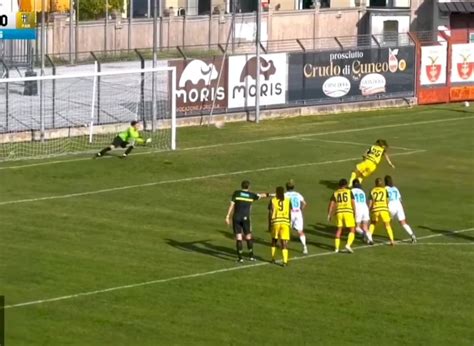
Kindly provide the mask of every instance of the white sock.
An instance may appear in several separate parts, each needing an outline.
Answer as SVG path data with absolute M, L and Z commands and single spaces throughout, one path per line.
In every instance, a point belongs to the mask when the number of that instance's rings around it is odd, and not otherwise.
M 362 227 L 358 226 L 356 228 L 356 232 L 359 234 L 364 234 L 365 232 L 360 228 Z
M 306 236 L 304 235 L 300 235 L 300 240 L 304 248 L 305 246 L 306 248 Z
M 365 233 L 365 234 L 367 238 L 367 239 L 369 242 L 373 242 L 372 234 L 368 231 L 366 232 Z
M 403 227 L 410 236 L 413 236 L 414 234 L 411 228 L 408 224 L 404 224 Z

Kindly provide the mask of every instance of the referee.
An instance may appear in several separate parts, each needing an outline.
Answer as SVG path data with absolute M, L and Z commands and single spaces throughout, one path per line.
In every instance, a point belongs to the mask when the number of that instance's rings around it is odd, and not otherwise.
M 122 155 L 122 159 L 128 156 L 134 148 L 136 144 L 143 144 L 152 142 L 150 137 L 145 141 L 141 136 L 138 129 L 139 125 L 138 121 L 132 121 L 129 128 L 125 131 L 121 132 L 114 138 L 112 143 L 107 147 L 103 149 L 95 155 L 95 159 L 96 158 L 104 156 L 107 152 L 119 147 L 124 149 L 126 148 L 125 152 Z
M 243 263 L 242 253 L 243 255 L 242 234 L 244 234 L 249 254 L 249 261 L 255 261 L 253 250 L 253 240 L 251 230 L 250 214 L 252 203 L 260 198 L 269 197 L 269 193 L 263 193 L 259 194 L 249 191 L 250 183 L 247 179 L 241 182 L 241 189 L 234 191 L 227 213 L 226 220 L 227 225 L 230 225 L 230 218 L 232 214 L 232 225 L 236 243 L 236 247 L 238 258 L 237 263 Z

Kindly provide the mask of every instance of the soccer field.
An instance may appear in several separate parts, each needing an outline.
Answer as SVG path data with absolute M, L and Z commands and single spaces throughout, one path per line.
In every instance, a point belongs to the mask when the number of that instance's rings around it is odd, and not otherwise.
M 178 151 L 153 153 L 136 150 L 125 161 L 114 157 L 95 160 L 85 157 L 4 163 L 0 164 L 0 228 L 1 294 L 6 296 L 6 345 L 349 345 L 474 345 L 474 313 L 472 296 L 474 289 L 474 112 L 469 108 L 453 105 L 264 121 L 259 124 L 245 123 L 231 124 L 223 128 L 186 128 L 178 130 Z M 398 223 L 392 222 L 398 244 L 393 247 L 385 245 L 387 238 L 383 228 L 375 229 L 376 246 L 366 246 L 358 237 L 353 246 L 354 254 L 333 254 L 334 227 L 326 221 L 328 200 L 339 179 L 348 177 L 363 153 L 377 138 L 385 138 L 391 146 L 390 153 L 396 169 L 392 170 L 385 161 L 363 185 L 368 192 L 375 178 L 391 173 L 403 196 L 408 220 L 420 240 L 415 244 L 408 243 L 408 236 Z M 224 222 L 231 194 L 244 178 L 251 181 L 253 192 L 273 191 L 292 177 L 309 204 L 304 213 L 309 255 L 304 257 L 296 234 L 290 245 L 289 267 L 270 264 L 270 238 L 267 228 L 267 200 L 254 202 L 252 218 L 258 261 L 237 264 L 232 232 Z

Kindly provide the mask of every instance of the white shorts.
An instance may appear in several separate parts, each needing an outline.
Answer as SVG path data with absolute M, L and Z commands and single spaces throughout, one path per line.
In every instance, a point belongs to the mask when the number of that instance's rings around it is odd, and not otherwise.
M 299 232 L 302 232 L 304 228 L 303 216 L 300 210 L 299 212 L 293 212 L 292 210 L 291 217 L 291 228 Z
M 389 203 L 389 211 L 391 215 L 392 219 L 396 217 L 398 221 L 402 221 L 406 219 L 405 213 L 403 207 L 401 203 Z
M 356 223 L 359 224 L 362 222 L 369 222 L 370 220 L 370 216 L 369 209 L 366 205 L 366 207 L 360 206 L 361 207 L 356 206 L 356 210 L 355 215 Z

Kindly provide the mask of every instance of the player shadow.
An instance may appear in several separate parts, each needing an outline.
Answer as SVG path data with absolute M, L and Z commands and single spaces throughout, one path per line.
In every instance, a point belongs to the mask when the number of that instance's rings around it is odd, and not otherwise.
M 316 223 L 314 224 L 310 224 L 305 228 L 304 232 L 318 237 L 330 238 L 333 239 L 335 234 L 336 229 L 334 226 L 321 223 Z
M 427 226 L 420 225 L 418 228 L 428 230 L 434 233 L 453 238 L 461 239 L 466 240 L 472 242 L 474 241 L 474 237 L 461 233 L 456 233 L 451 230 L 448 230 L 438 229 Z
M 254 243 L 268 247 L 270 247 L 271 246 L 270 239 L 271 238 L 270 233 L 266 233 L 268 234 L 268 241 L 265 240 L 253 234 L 253 237 Z M 220 230 L 217 231 L 227 238 L 233 240 L 235 240 L 234 234 L 232 233 Z M 242 241 L 245 243 L 245 240 Z
M 164 239 L 169 245 L 175 247 L 175 248 L 183 251 L 199 253 L 215 257 L 224 260 L 230 261 L 234 261 L 236 257 L 235 250 L 230 249 L 230 248 L 213 244 L 210 239 L 206 240 L 202 240 L 186 242 L 182 242 L 171 239 Z
M 324 186 L 330 190 L 332 191 L 338 188 L 338 181 L 332 180 L 321 180 L 320 179 L 319 184 Z

